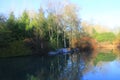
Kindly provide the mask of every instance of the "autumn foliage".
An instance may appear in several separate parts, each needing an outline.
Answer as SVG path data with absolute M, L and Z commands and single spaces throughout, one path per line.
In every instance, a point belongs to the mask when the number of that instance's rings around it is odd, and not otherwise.
M 84 51 L 93 50 L 97 48 L 97 44 L 96 40 L 89 37 L 83 37 L 78 40 L 74 40 L 77 42 L 73 43 L 75 47 L 79 48 L 79 50 Z

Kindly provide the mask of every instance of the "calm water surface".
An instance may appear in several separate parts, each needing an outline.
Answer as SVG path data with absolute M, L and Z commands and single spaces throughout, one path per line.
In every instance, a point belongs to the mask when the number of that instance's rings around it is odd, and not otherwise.
M 100 51 L 84 52 L 76 53 L 72 54 L 60 55 L 55 56 L 37 57 L 38 56 L 30 57 L 24 57 L 14 58 L 0 59 L 0 80 L 120 80 L 120 61 L 119 52 L 112 50 L 98 50 Z

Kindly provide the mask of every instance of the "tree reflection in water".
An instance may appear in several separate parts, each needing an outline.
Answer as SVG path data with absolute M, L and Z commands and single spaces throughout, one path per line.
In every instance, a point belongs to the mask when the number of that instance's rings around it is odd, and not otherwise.
M 42 68 L 39 72 L 38 70 L 37 76 L 36 74 L 37 79 L 48 80 L 82 80 L 83 72 L 83 71 L 86 67 L 86 62 L 87 62 L 91 59 L 89 59 L 92 53 L 82 52 L 84 53 L 77 53 L 64 55 L 54 56 L 53 56 L 51 61 L 50 59 L 48 63 L 48 60 L 47 63 L 43 61 L 42 63 L 45 63 L 41 65 L 45 66 L 43 67 Z
M 48 56 L 41 57 L 35 56 L 24 57 L 14 58 L 0 59 L 0 80 L 85 80 L 83 79 L 86 74 L 87 73 L 94 69 L 94 68 L 104 70 L 105 69 L 100 69 L 103 67 L 99 67 L 97 68 L 97 66 L 100 66 L 97 64 L 101 62 L 99 61 L 105 61 L 105 60 L 109 61 L 110 59 L 107 59 L 108 56 L 112 60 L 114 60 L 116 58 L 110 50 L 111 53 L 109 54 L 96 51 L 86 51 L 88 52 L 84 52 L 69 54 L 64 55 Z M 95 73 L 96 73 L 96 70 L 92 71 Z M 113 50 L 112 50 L 113 52 L 115 51 Z M 110 52 L 108 51 L 107 51 L 108 53 Z M 93 63 L 96 62 L 96 64 Z M 101 65 L 102 66 L 103 66 L 103 64 Z M 101 51 L 100 49 L 99 51 Z M 105 57 L 106 59 L 104 59 Z M 92 74 L 91 72 L 90 74 Z M 101 54 L 98 54 L 99 53 Z

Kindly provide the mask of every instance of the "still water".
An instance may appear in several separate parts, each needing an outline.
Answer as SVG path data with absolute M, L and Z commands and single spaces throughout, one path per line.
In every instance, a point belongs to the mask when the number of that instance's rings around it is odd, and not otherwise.
M 119 52 L 112 50 L 98 50 L 96 51 L 86 52 L 82 52 L 71 54 L 62 55 L 50 56 L 41 57 L 37 56 L 32 56 L 24 57 L 12 58 L 0 59 L 0 80 L 120 80 L 120 61 Z

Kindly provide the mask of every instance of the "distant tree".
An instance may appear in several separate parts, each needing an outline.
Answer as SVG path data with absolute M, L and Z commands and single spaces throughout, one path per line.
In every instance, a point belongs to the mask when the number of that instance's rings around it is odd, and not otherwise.
M 12 39 L 11 36 L 11 31 L 7 28 L 6 24 L 6 20 L 7 20 L 5 16 L 1 15 L 0 16 L 0 48 L 3 48 L 9 45 L 9 41 L 10 43 Z
M 47 40 L 48 36 L 47 31 L 48 30 L 47 27 L 46 19 L 44 13 L 43 9 L 41 8 L 40 7 L 38 14 L 37 12 L 31 21 L 30 25 L 33 27 L 33 31 L 34 37 L 33 37 L 36 44 L 36 49 L 38 53 L 39 49 L 43 49 L 44 48 L 43 44 L 44 46 L 43 41 L 46 40 Z M 44 36 L 46 36 L 47 34 L 47 37 Z
M 104 41 L 112 42 L 116 37 L 114 33 L 112 32 L 103 32 L 105 33 L 100 33 L 94 34 L 93 38 L 94 37 L 98 42 L 106 42 Z
M 4 15 L 0 14 L 0 30 L 6 28 L 6 21 L 7 19 Z
M 18 32 L 19 37 L 21 37 L 21 39 L 29 38 L 33 37 L 33 27 L 31 25 L 30 18 L 27 11 L 25 10 L 22 14 L 18 19 L 17 22 L 17 26 L 18 30 L 19 34 Z
M 64 7 L 64 16 L 63 17 L 66 24 L 67 22 L 66 27 L 70 33 L 68 33 L 69 37 L 70 42 L 69 40 L 70 44 L 71 48 L 72 46 L 72 42 L 73 40 L 71 39 L 76 38 L 80 38 L 80 31 L 81 29 L 80 22 L 81 24 L 80 19 L 78 16 L 79 9 L 78 8 L 75 4 L 70 3 L 68 4 Z M 65 29 L 64 28 L 64 30 L 65 30 Z

